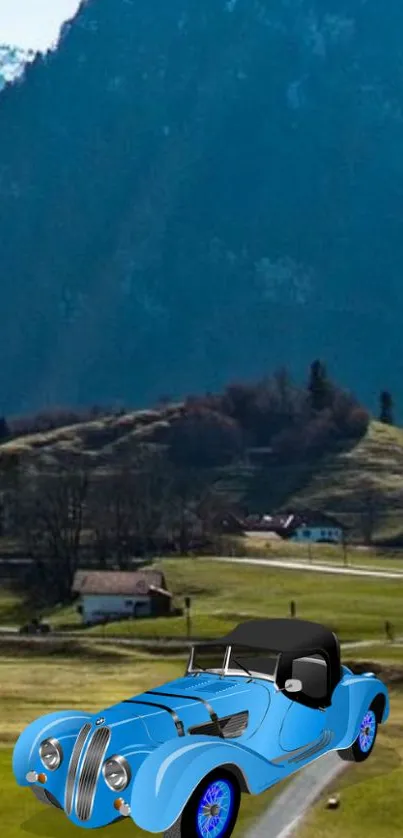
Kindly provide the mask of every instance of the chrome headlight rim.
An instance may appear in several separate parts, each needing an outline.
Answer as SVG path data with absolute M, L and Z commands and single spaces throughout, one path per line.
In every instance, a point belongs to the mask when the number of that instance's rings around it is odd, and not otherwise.
M 110 790 L 116 793 L 124 791 L 130 783 L 131 777 L 131 769 L 127 760 L 123 757 L 119 755 L 113 755 L 104 762 L 102 769 L 102 773 L 106 784 Z M 110 770 L 114 771 L 115 779 L 114 781 L 108 776 Z M 119 778 L 116 780 L 116 775 Z
M 42 763 L 48 771 L 56 771 L 60 766 L 63 760 L 63 750 L 58 740 L 50 737 L 42 741 L 39 747 L 39 755 Z M 49 752 L 46 759 L 46 749 Z M 48 749 L 52 749 L 50 754 Z

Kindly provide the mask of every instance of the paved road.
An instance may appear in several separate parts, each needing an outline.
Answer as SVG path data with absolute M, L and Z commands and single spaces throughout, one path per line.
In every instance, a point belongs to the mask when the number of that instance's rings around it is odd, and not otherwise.
M 297 559 L 276 559 L 241 557 L 237 558 L 229 557 L 203 557 L 203 560 L 215 562 L 221 562 L 237 564 L 244 564 L 278 568 L 292 570 L 300 570 L 323 573 L 363 577 L 378 579 L 395 579 L 403 581 L 403 571 L 383 570 L 375 570 L 367 569 L 362 567 L 340 566 L 322 563 L 312 563 Z
M 148 650 L 169 650 L 173 652 L 183 653 L 192 644 L 202 644 L 206 639 L 194 638 L 190 640 L 183 638 L 158 639 L 140 638 L 122 635 L 96 635 L 83 632 L 52 632 L 46 635 L 20 635 L 17 627 L 0 627 L 0 638 L 22 645 L 25 643 L 36 642 L 45 644 L 54 642 L 55 639 L 60 641 L 83 640 L 88 644 L 109 645 L 116 646 L 117 645 Z M 377 646 L 384 646 L 388 642 L 383 638 L 369 639 L 344 643 L 341 644 L 341 650 L 346 651 Z M 397 646 L 403 644 L 403 637 L 397 637 L 392 645 Z
M 341 760 L 336 753 L 331 752 L 316 760 L 307 767 L 298 773 L 285 789 L 276 798 L 273 803 L 259 820 L 246 834 L 246 838 L 288 838 L 295 830 L 311 805 L 315 802 L 322 793 L 346 767 L 346 763 Z

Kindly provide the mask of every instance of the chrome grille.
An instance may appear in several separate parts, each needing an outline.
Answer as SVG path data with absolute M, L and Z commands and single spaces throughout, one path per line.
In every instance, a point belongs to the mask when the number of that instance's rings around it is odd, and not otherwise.
M 86 740 L 91 729 L 91 725 L 87 723 L 81 728 L 72 752 L 68 770 L 65 795 L 65 810 L 68 815 L 70 815 L 72 810 L 73 794 L 79 760 L 81 754 Z
M 83 821 L 88 820 L 91 816 L 97 781 L 100 773 L 104 756 L 111 737 L 110 729 L 107 727 L 101 727 L 94 732 L 89 744 L 81 769 L 78 785 L 76 800 L 76 812 L 78 819 Z

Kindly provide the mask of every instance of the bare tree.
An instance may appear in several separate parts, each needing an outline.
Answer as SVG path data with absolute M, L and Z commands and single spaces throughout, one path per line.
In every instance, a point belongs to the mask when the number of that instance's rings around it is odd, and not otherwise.
M 58 459 L 52 458 L 32 460 L 24 469 L 24 482 L 19 491 L 20 506 L 18 521 L 19 534 L 29 556 L 34 559 L 36 575 L 35 582 L 46 586 L 46 595 L 58 601 L 63 601 L 69 598 L 74 575 L 79 565 L 81 544 L 90 474 L 88 463 L 79 456 L 69 454 Z
M 200 511 L 200 504 L 206 500 L 212 490 L 211 475 L 210 470 L 191 468 L 184 468 L 172 467 L 170 472 L 169 489 L 169 494 L 165 511 L 171 537 L 180 555 L 188 554 L 194 539 L 205 534 L 205 529 Z
M 125 569 L 131 557 L 136 554 L 146 555 L 156 544 L 165 529 L 168 515 L 170 482 L 163 454 L 158 448 L 140 444 L 113 466 L 98 472 L 93 482 L 89 500 L 89 512 L 95 553 L 99 561 L 104 563 L 112 557 L 121 569 Z

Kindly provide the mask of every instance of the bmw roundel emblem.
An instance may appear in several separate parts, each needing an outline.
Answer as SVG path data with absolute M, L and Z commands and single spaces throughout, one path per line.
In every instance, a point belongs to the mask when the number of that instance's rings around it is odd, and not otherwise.
M 105 722 L 105 718 L 103 717 L 100 718 L 96 720 L 96 724 L 97 726 L 103 724 Z

